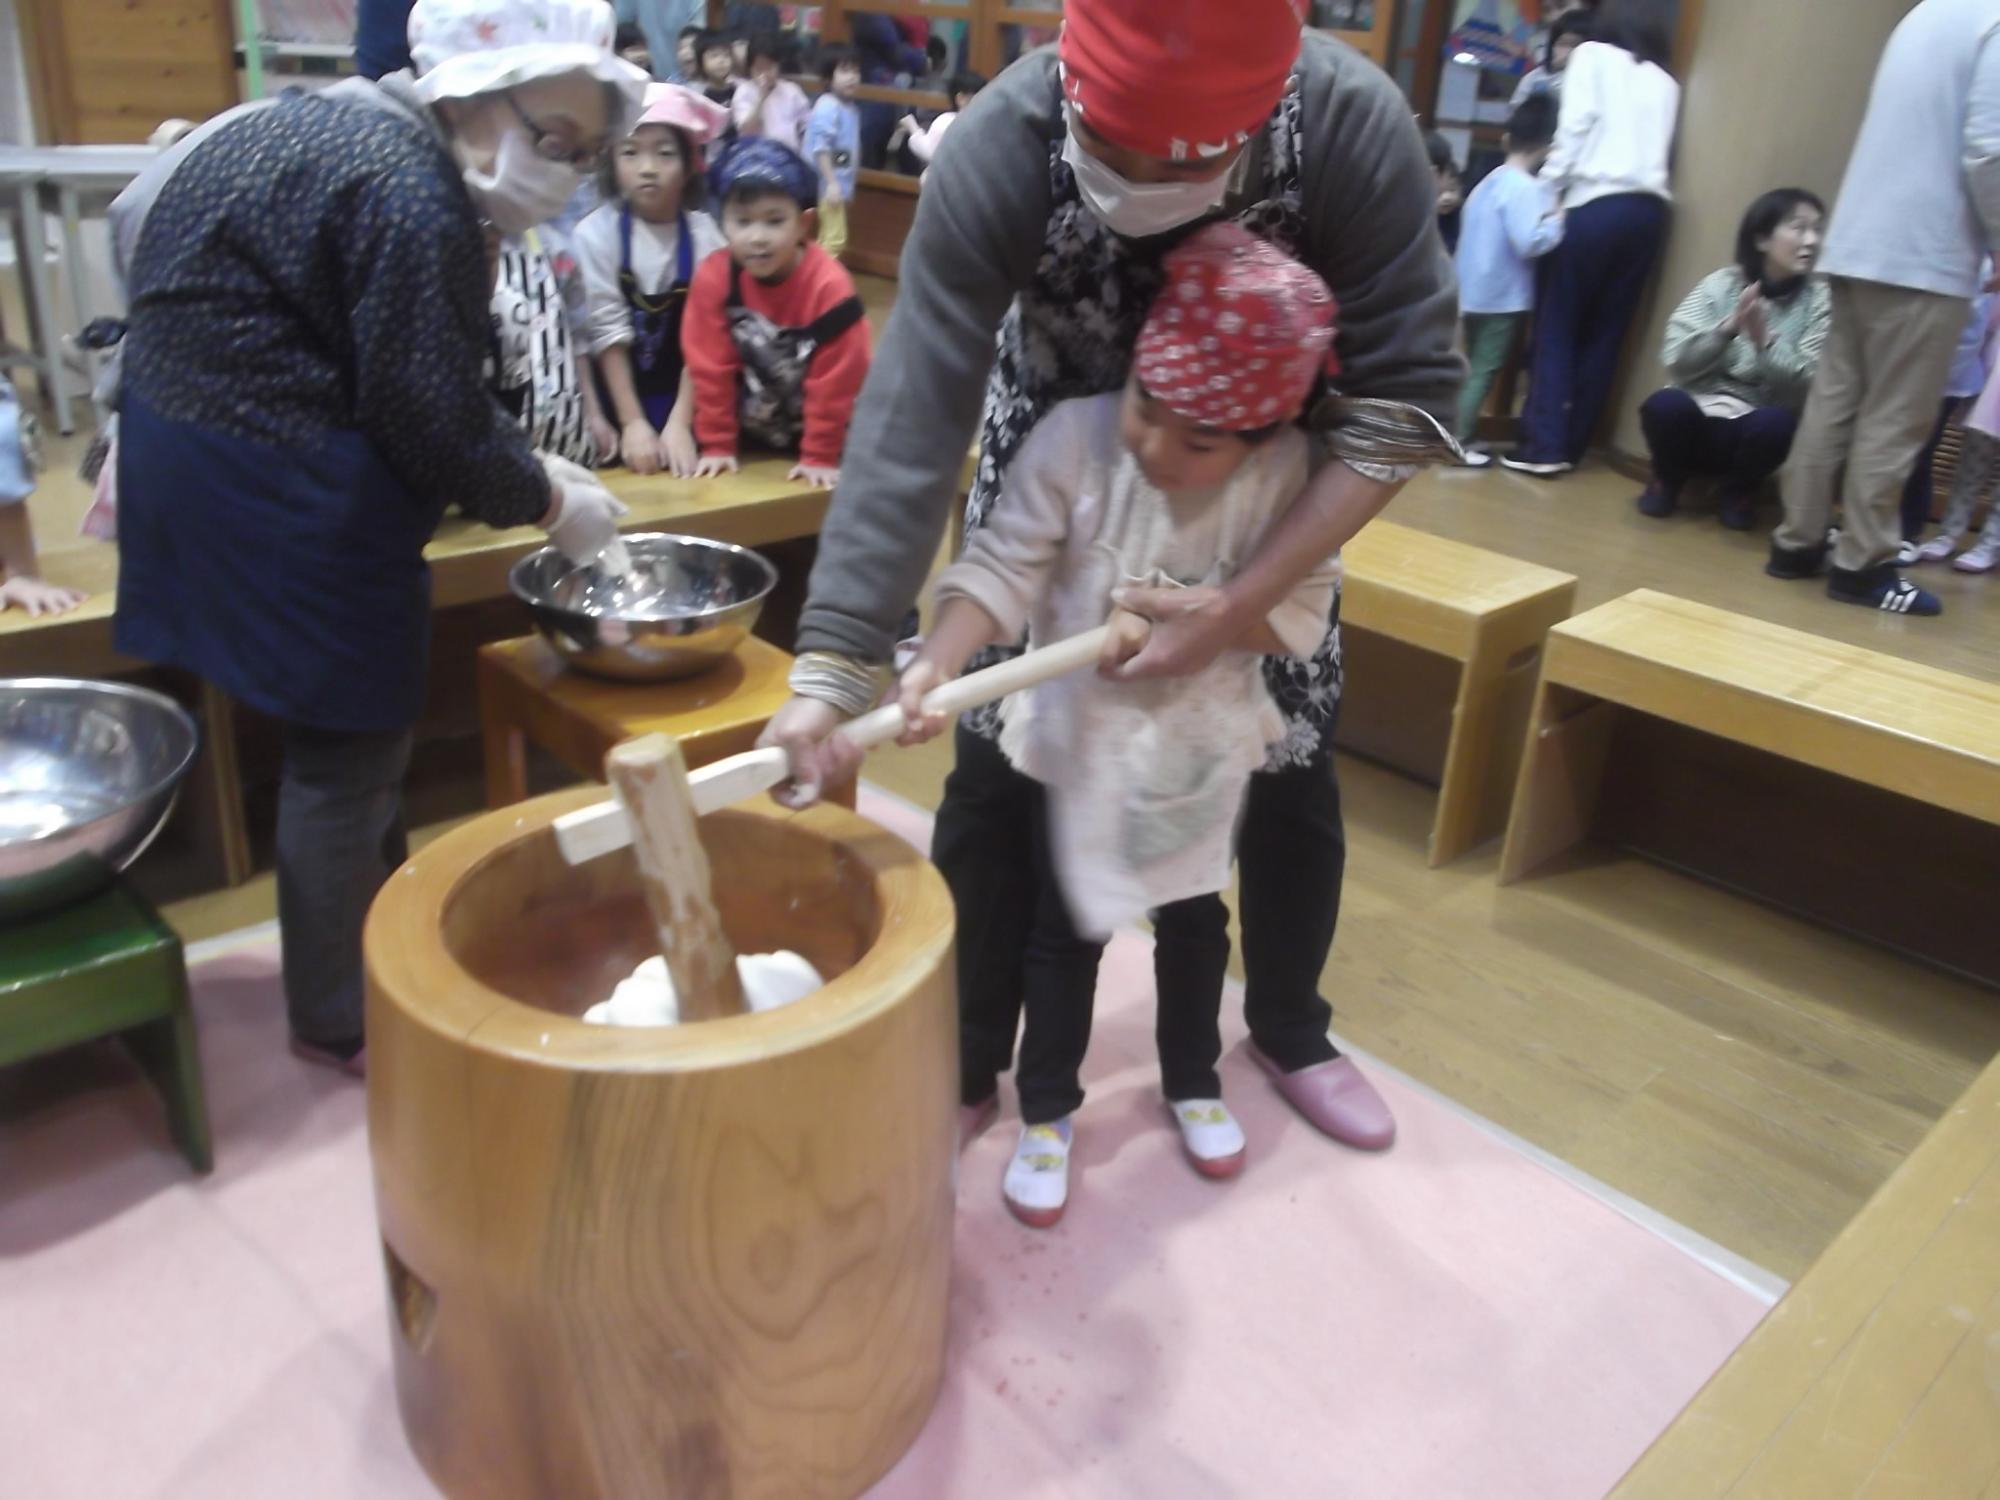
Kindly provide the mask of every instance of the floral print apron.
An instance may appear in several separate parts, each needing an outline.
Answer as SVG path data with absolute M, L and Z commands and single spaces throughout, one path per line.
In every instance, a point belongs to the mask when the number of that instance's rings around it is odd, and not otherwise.
M 1062 160 L 1062 111 L 1056 110 L 1057 131 L 1049 143 L 1051 210 L 1034 284 L 1016 297 L 999 330 L 996 359 L 987 389 L 979 466 L 966 508 L 966 533 L 980 527 L 1003 491 L 1006 471 L 1030 431 L 1057 403 L 1123 388 L 1146 312 L 1164 278 L 1159 262 L 1162 250 L 1122 240 L 1102 227 L 1081 201 L 1071 168 Z M 1319 650 L 1308 661 L 1281 655 L 1264 659 L 1265 683 L 1284 721 L 1284 736 L 1269 748 L 1265 769 L 1303 766 L 1329 750 L 1343 680 L 1336 603 L 1333 621 Z M 1245 228 L 1298 256 L 1304 243 L 1305 219 L 1300 171 L 1301 101 L 1296 89 L 1286 95 L 1253 148 L 1251 202 L 1234 216 Z M 988 705 L 963 716 L 968 727 L 990 739 L 999 732 L 1000 705 Z M 967 668 L 972 671 L 1019 653 L 1019 647 L 984 650 Z
M 574 262 L 566 245 L 548 231 L 528 230 L 522 237 L 505 239 L 500 245 L 492 316 L 499 353 L 494 382 L 496 396 L 515 417 L 535 448 L 590 467 L 597 461 L 596 443 L 588 427 L 570 328 L 571 311 L 565 281 L 575 278 Z

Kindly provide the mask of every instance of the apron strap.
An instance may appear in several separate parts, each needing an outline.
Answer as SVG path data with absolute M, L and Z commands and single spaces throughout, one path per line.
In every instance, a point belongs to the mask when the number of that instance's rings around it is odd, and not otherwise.
M 858 297 L 852 296 L 837 304 L 805 327 L 801 332 L 812 341 L 815 347 L 822 347 L 853 327 L 865 317 L 864 306 Z
M 648 294 L 640 285 L 632 266 L 632 212 L 629 204 L 620 204 L 620 235 L 621 239 L 619 286 L 629 307 L 650 314 L 669 312 L 685 295 L 693 273 L 693 246 L 685 212 L 678 214 L 675 274 L 669 285 L 657 294 Z

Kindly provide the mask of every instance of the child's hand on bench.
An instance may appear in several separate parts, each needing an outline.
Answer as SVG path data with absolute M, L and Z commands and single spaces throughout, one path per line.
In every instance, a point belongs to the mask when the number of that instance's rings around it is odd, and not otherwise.
M 788 479 L 805 482 L 819 489 L 831 490 L 837 487 L 840 471 L 838 467 L 825 467 L 802 463 L 791 468 Z
M 64 613 L 79 606 L 88 596 L 82 592 L 50 583 L 37 577 L 22 576 L 0 581 L 0 612 L 11 607 L 22 608 L 31 617 Z
M 642 418 L 625 425 L 620 438 L 620 453 L 626 467 L 637 475 L 653 475 L 662 468 L 663 453 L 659 434 L 646 419 Z
M 693 470 L 693 477 L 698 478 L 718 477 L 739 472 L 741 466 L 734 455 L 701 455 Z

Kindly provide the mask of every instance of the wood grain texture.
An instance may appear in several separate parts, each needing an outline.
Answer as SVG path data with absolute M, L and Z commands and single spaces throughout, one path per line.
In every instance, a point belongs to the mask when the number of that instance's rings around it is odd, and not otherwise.
M 388 1274 L 398 1397 L 414 1449 L 445 1493 L 464 1498 L 856 1495 L 895 1462 L 928 1415 L 942 1367 L 951 1239 L 956 1072 L 950 900 L 937 874 L 906 845 L 841 809 L 726 811 L 701 821 L 724 927 L 742 950 L 796 949 L 830 977 L 827 987 L 781 1010 L 643 1031 L 587 1025 L 576 1018 L 654 946 L 630 854 L 566 867 L 548 829 L 554 817 L 601 794 L 587 787 L 481 817 L 426 846 L 385 889 L 368 920 L 370 1142 Z
M 1932 1500 L 1988 1495 L 2000 1480 L 2000 1062 L 1993 1063 L 1628 1475 L 1615 1493 L 1627 1500 L 1690 1500 L 1706 1496 L 1909 1496 Z
M 1964 676 L 1644 589 L 1573 618 L 1551 633 L 1545 677 L 1554 682 L 1991 823 L 2000 823 L 2000 683 Z
M 772 458 L 747 461 L 739 473 L 694 481 L 608 470 L 600 477 L 629 510 L 621 525 L 625 531 L 673 531 L 753 547 L 817 534 L 830 500 L 829 493 L 787 479 L 790 459 Z M 0 676 L 33 670 L 62 670 L 92 675 L 126 666 L 112 649 L 110 622 L 115 603 L 117 556 L 115 547 L 89 542 L 43 550 L 43 573 L 48 579 L 87 591 L 91 597 L 75 611 L 32 620 L 16 609 L 0 612 Z M 523 556 L 548 543 L 545 534 L 531 526 L 498 530 L 454 513 L 442 522 L 424 553 L 431 569 L 433 610 L 507 596 L 507 571 Z
M 238 102 L 233 56 L 234 32 L 230 0 L 21 0 L 19 11 L 25 39 L 24 58 L 41 140 L 45 143 L 141 143 L 163 119 L 179 116 L 200 121 Z
M 1358 534 L 1343 551 L 1342 624 L 1359 652 L 1366 687 L 1371 636 L 1457 663 L 1449 698 L 1449 717 L 1438 771 L 1439 805 L 1428 839 L 1429 863 L 1442 866 L 1503 830 L 1514 784 L 1542 640 L 1549 628 L 1571 612 L 1577 580 L 1552 569 L 1379 520 Z M 1431 672 L 1422 670 L 1375 684 L 1386 691 L 1344 694 L 1339 740 L 1423 776 L 1430 770 L 1429 733 L 1410 734 L 1407 726 L 1430 716 L 1401 689 Z
M 1546 704 L 1550 689 L 1622 706 L 1988 824 L 2000 824 L 2000 684 L 1959 675 L 1648 590 L 1640 590 L 1568 620 L 1549 633 L 1542 673 Z M 1594 773 L 1589 783 L 1544 760 L 1562 744 L 1562 729 L 1546 709 L 1540 711 L 1518 784 L 1503 877 L 1516 880 L 1571 847 L 1589 831 L 1600 761 L 1579 763 Z
M 712 899 L 710 868 L 701 841 L 684 759 L 673 738 L 656 732 L 615 745 L 606 758 L 605 771 L 630 828 L 639 882 L 658 935 L 659 951 L 673 980 L 682 1022 L 702 1022 L 739 1014 L 746 1008 L 733 950 Z
M 568 670 L 554 650 L 538 635 L 487 644 L 479 649 L 477 674 L 487 769 L 487 805 L 494 808 L 522 799 L 527 793 L 525 747 L 539 746 L 579 774 L 596 777 L 610 748 L 624 739 L 657 731 L 673 735 L 689 767 L 697 767 L 751 749 L 769 718 L 789 699 L 790 654 L 752 635 L 715 668 L 691 678 L 656 684 L 611 682 Z

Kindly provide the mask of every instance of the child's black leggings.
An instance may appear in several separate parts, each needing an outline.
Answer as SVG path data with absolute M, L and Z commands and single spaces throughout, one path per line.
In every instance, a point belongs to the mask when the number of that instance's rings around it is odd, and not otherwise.
M 1010 765 L 995 743 L 960 727 L 951 790 L 938 822 L 933 855 L 953 889 L 959 917 L 962 1095 L 968 1104 L 989 1097 L 1014 1057 L 1015 1030 L 1022 1027 L 1016 1083 L 1024 1121 L 1037 1124 L 1070 1115 L 1083 1100 L 1078 1074 L 1089 1040 L 1101 945 L 1077 935 L 1050 861 L 1045 790 Z M 1239 846 L 1247 917 L 1266 926 L 1245 1010 L 1254 1037 L 1285 1068 L 1299 1067 L 1336 1055 L 1326 1034 L 1331 1012 L 1316 990 L 1337 911 L 1344 853 L 1338 799 L 1330 765 L 1321 760 L 1310 768 L 1254 777 Z M 1218 1097 L 1219 1009 L 1230 951 L 1225 902 L 1212 894 L 1172 904 L 1155 913 L 1156 1034 L 1164 1094 L 1174 1100 Z M 1013 839 L 1026 844 L 1026 858 L 1009 857 Z M 1260 903 L 1251 886 L 1272 886 Z

